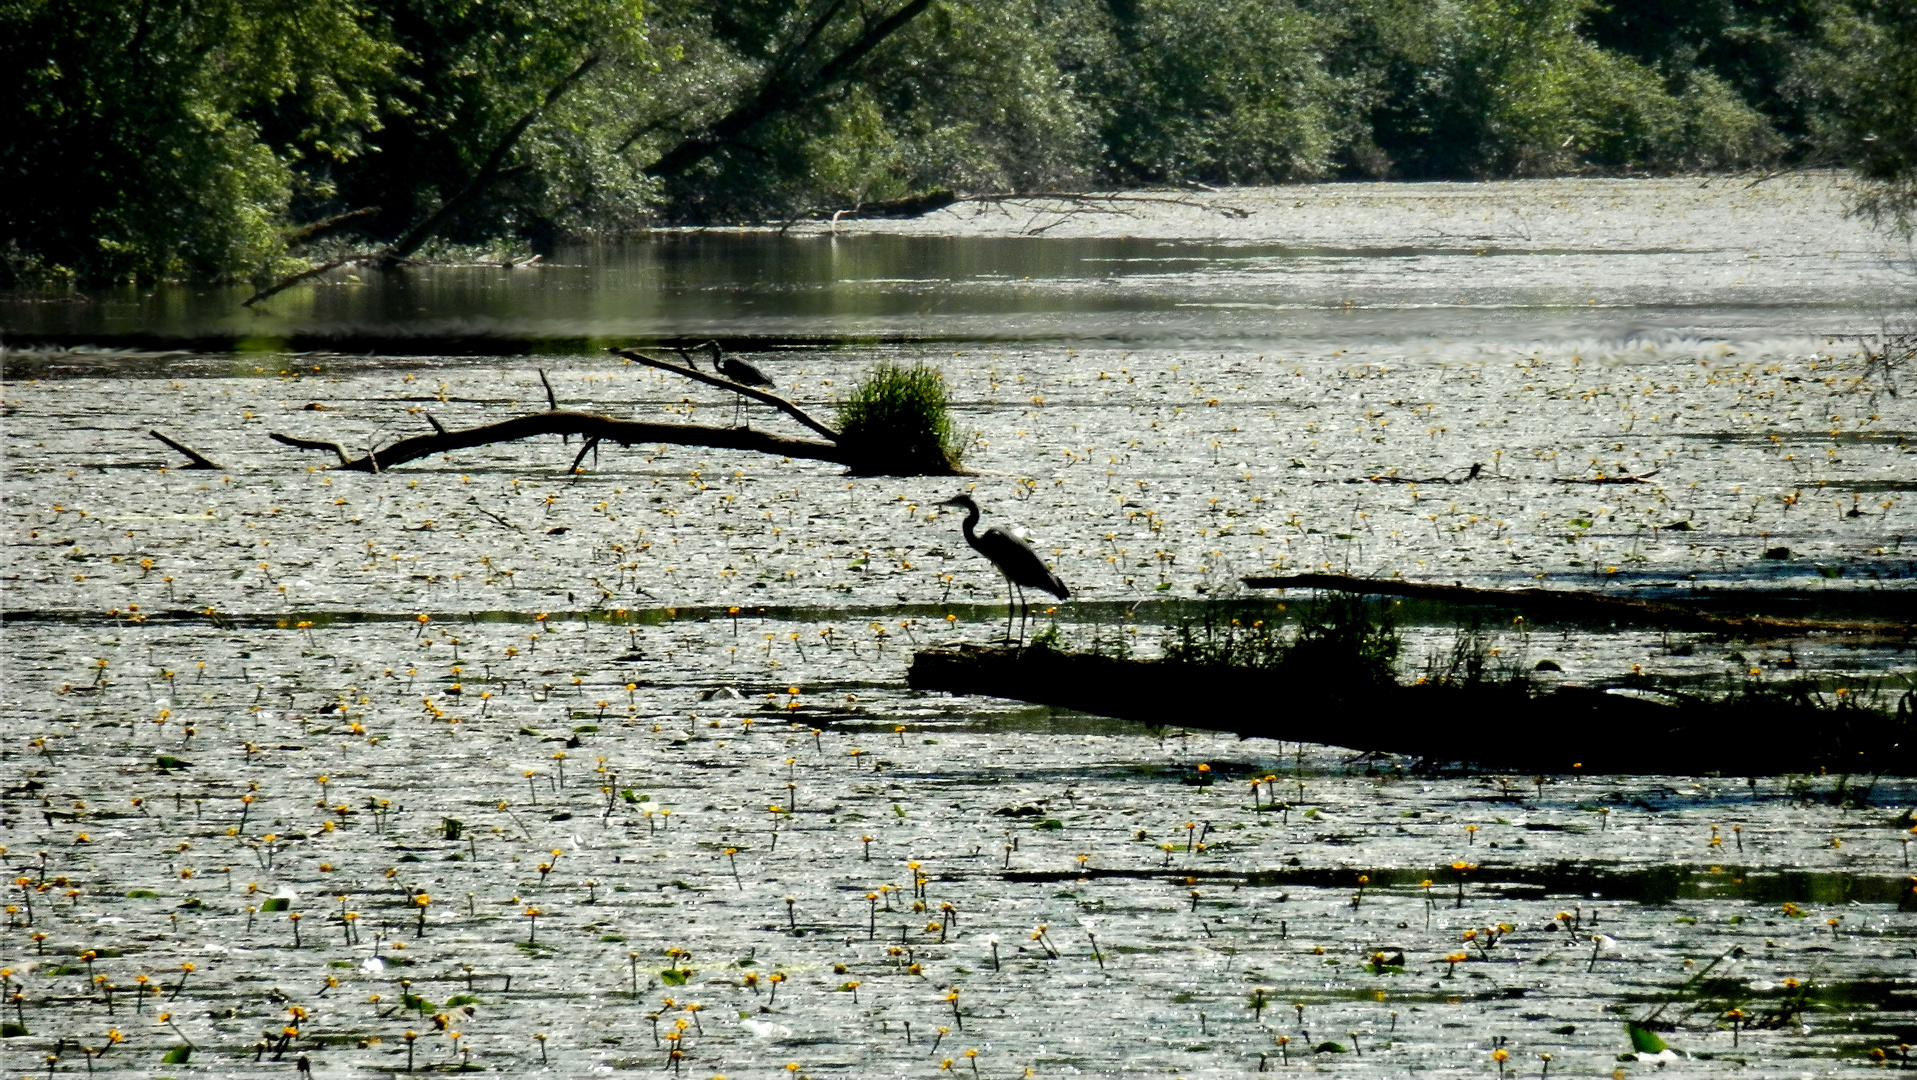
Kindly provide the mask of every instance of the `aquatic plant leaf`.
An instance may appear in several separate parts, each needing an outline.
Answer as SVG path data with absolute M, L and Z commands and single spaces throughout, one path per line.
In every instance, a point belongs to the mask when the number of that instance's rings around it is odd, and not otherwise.
M 1332 1041 L 1327 1041 L 1314 1048 L 1314 1053 L 1345 1053 L 1349 1051 L 1340 1044 Z
M 183 769 L 193 767 L 192 763 L 170 755 L 157 755 L 155 760 L 156 768 L 163 770 Z
M 1655 1054 L 1665 1051 L 1667 1047 L 1663 1040 L 1655 1033 L 1634 1023 L 1626 1023 L 1626 1030 L 1635 1051 L 1642 1054 Z
M 689 969 L 679 969 L 669 968 L 660 970 L 660 977 L 663 983 L 670 986 L 684 986 L 693 972 Z
M 285 897 L 272 897 L 262 902 L 259 908 L 260 912 L 265 913 L 287 911 L 290 906 L 290 900 Z
M 192 1053 L 192 1046 L 180 1046 L 172 1049 L 163 1056 L 162 1063 L 167 1064 L 183 1064 L 188 1062 Z

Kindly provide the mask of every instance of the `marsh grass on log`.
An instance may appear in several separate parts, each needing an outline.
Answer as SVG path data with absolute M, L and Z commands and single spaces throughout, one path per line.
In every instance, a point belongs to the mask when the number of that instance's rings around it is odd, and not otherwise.
M 1810 682 L 1744 683 L 1716 696 L 1673 691 L 1637 674 L 1602 685 L 1541 685 L 1519 666 L 1499 661 L 1480 634 L 1465 629 L 1448 657 L 1430 662 L 1414 684 L 1399 683 L 1395 674 L 1399 641 L 1386 606 L 1352 595 L 1332 595 L 1306 607 L 1294 632 L 1282 635 L 1278 624 L 1211 617 L 1173 627 L 1158 660 L 1059 651 L 1046 645 L 1013 650 L 967 646 L 919 651 L 907 675 L 911 688 L 1008 698 L 1130 721 L 1409 756 L 1431 766 L 1456 764 L 1548 774 L 1778 774 L 1823 769 L 1839 775 L 1917 775 L 1917 693 L 1840 688 L 1826 694 Z

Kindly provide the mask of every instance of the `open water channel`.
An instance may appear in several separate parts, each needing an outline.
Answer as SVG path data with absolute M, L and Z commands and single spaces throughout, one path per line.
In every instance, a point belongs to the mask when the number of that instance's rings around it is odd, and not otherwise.
M 1002 633 L 1004 586 L 934 503 L 971 489 L 991 522 L 1022 521 L 1075 595 L 1040 618 L 1069 644 L 1122 639 L 1149 656 L 1165 626 L 1225 598 L 1282 619 L 1301 597 L 1243 592 L 1241 575 L 1313 569 L 1485 586 L 1559 585 L 1789 614 L 1909 621 L 1917 602 L 1917 372 L 1870 370 L 1856 340 L 1911 318 L 1908 251 L 1844 212 L 1839 181 L 1808 177 L 1262 189 L 1083 207 L 962 205 L 918 221 L 680 234 L 508 268 L 445 267 L 326 281 L 242 310 L 243 291 L 172 289 L 4 298 L 5 535 L 0 837 L 9 882 L 0 1071 L 205 1076 L 429 1070 L 772 1076 L 1239 1075 L 1264 1069 L 1379 1075 L 1834 1075 L 1917 1038 L 1917 905 L 1909 900 L 1912 782 L 1871 776 L 1635 778 L 1450 775 L 1330 749 L 1112 722 L 904 688 L 912 649 Z M 852 478 L 825 464 L 662 446 L 603 451 L 567 476 L 576 445 L 503 444 L 365 476 L 270 442 L 269 430 L 363 447 L 543 408 L 542 368 L 562 406 L 633 417 L 730 424 L 726 396 L 605 354 L 605 345 L 719 338 L 822 413 L 878 360 L 924 361 L 944 372 L 975 477 Z M 1892 634 L 1749 640 L 1498 621 L 1500 656 L 1596 686 L 1635 676 L 1687 689 L 1810 678 L 1826 693 L 1901 694 L 1917 665 Z M 1450 649 L 1465 614 L 1404 606 L 1405 677 Z M 1450 716 L 1460 744 L 1526 738 L 1525 719 Z M 188 471 L 147 429 L 187 441 L 226 468 Z M 1624 1022 L 1652 1018 L 1669 1053 L 1635 1052 Z M 1820 732 L 1727 730 L 1726 740 L 1815 741 Z M 1298 730 L 1345 731 L 1363 716 L 1297 716 Z

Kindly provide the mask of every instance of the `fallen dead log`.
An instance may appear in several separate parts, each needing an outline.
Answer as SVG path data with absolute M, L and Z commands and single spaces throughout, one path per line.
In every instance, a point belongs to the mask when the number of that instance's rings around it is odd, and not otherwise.
M 323 275 L 342 266 L 367 264 L 378 257 L 371 254 L 355 254 L 334 258 L 282 277 L 275 282 L 258 288 L 255 293 L 242 302 L 243 307 L 251 307 L 303 282 Z
M 1598 619 L 1653 626 L 1678 631 L 1755 636 L 1812 632 L 1867 633 L 1909 635 L 1917 631 L 1917 624 L 1800 619 L 1718 615 L 1675 604 L 1557 589 L 1531 588 L 1505 590 L 1378 579 L 1327 573 L 1241 578 L 1245 586 L 1256 589 L 1311 589 L 1358 594 L 1395 596 L 1455 604 L 1504 607 L 1539 617 L 1576 621 Z
M 1900 774 L 1917 772 L 1917 747 L 1907 694 L 1894 717 L 1863 708 L 1828 708 L 1785 697 L 1725 704 L 1624 688 L 1560 687 L 1541 693 L 1516 683 L 1398 685 L 1352 689 L 1320 685 L 1283 671 L 1125 659 L 1048 650 L 965 646 L 916 652 L 907 679 L 913 690 L 1000 697 L 1155 726 L 1228 732 L 1242 737 L 1304 742 L 1413 757 L 1431 764 L 1461 763 L 1497 770 L 1539 774 L 1768 774 L 1816 771 Z
M 747 451 L 850 465 L 849 455 L 835 443 L 792 438 L 746 428 L 720 428 L 697 425 L 632 421 L 581 411 L 552 410 L 465 429 L 445 429 L 400 440 L 357 458 L 350 458 L 336 443 L 272 434 L 274 440 L 296 448 L 330 450 L 341 456 L 338 470 L 376 472 L 437 454 L 546 435 L 579 436 L 591 443 L 604 442 L 627 446 L 648 442 Z
M 1057 203 L 1074 208 L 1061 213 L 1085 212 L 1124 213 L 1119 207 L 1129 204 L 1166 205 L 1204 210 L 1235 218 L 1249 218 L 1255 211 L 1232 205 L 1212 205 L 1187 196 L 1152 194 L 1148 192 L 1096 192 L 1026 191 L 1014 192 L 982 193 L 957 197 L 951 202 L 989 205 Z M 1201 189 L 1215 193 L 1217 189 Z
M 1600 476 L 1584 478 L 1551 478 L 1549 482 L 1565 484 L 1599 485 L 1622 484 L 1645 484 L 1661 470 L 1654 469 L 1643 474 L 1633 475 Z
M 269 434 L 269 438 L 284 445 L 298 449 L 327 451 L 336 454 L 343 468 L 351 460 L 350 456 L 338 442 L 302 438 L 275 432 Z
M 837 431 L 784 397 L 718 375 L 628 349 L 611 348 L 612 354 L 772 406 L 824 438 L 793 438 L 743 427 L 720 428 L 697 425 L 626 420 L 593 413 L 560 409 L 553 388 L 543 369 L 537 370 L 550 410 L 465 429 L 448 429 L 430 413 L 423 414 L 435 431 L 368 450 L 364 457 L 354 458 L 336 442 L 271 432 L 272 440 L 298 449 L 328 451 L 339 457 L 338 469 L 375 473 L 432 455 L 544 435 L 579 436 L 583 442 L 568 471 L 574 471 L 603 442 L 625 446 L 648 443 L 728 449 L 831 462 L 855 470 L 889 460 L 862 447 L 846 445 Z M 963 471 L 950 467 L 943 475 L 964 475 Z M 719 350 L 717 342 L 701 346 Z
M 1459 484 L 1477 480 L 1481 474 L 1482 463 L 1474 463 L 1469 468 L 1468 474 L 1461 478 L 1454 478 L 1448 475 L 1443 475 L 1425 478 L 1402 477 L 1389 474 L 1376 474 L 1371 476 L 1354 478 L 1344 481 L 1349 484 L 1363 483 L 1419 485 Z

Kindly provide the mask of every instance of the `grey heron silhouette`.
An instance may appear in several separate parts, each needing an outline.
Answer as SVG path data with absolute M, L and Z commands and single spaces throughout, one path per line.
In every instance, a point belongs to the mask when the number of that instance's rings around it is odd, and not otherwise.
M 968 545 L 987 558 L 1004 577 L 1009 585 L 1007 640 L 1013 640 L 1012 627 L 1015 595 L 1017 608 L 1027 616 L 1030 611 L 1022 590 L 1027 587 L 1043 590 L 1063 601 L 1071 596 L 1068 587 L 1045 563 L 1028 542 L 1012 531 L 1000 526 L 992 526 L 981 532 L 974 532 L 981 516 L 981 509 L 970 495 L 960 494 L 938 504 L 961 507 L 968 511 L 961 528 Z M 1017 641 L 1022 644 L 1024 621 L 1021 617 Z
M 774 388 L 775 383 L 757 367 L 747 362 L 726 355 L 715 339 L 693 349 L 711 349 L 714 371 L 721 376 L 748 387 Z M 745 398 L 735 398 L 735 416 L 734 427 L 738 426 L 745 406 Z M 691 350 L 682 348 L 675 350 L 696 369 Z

